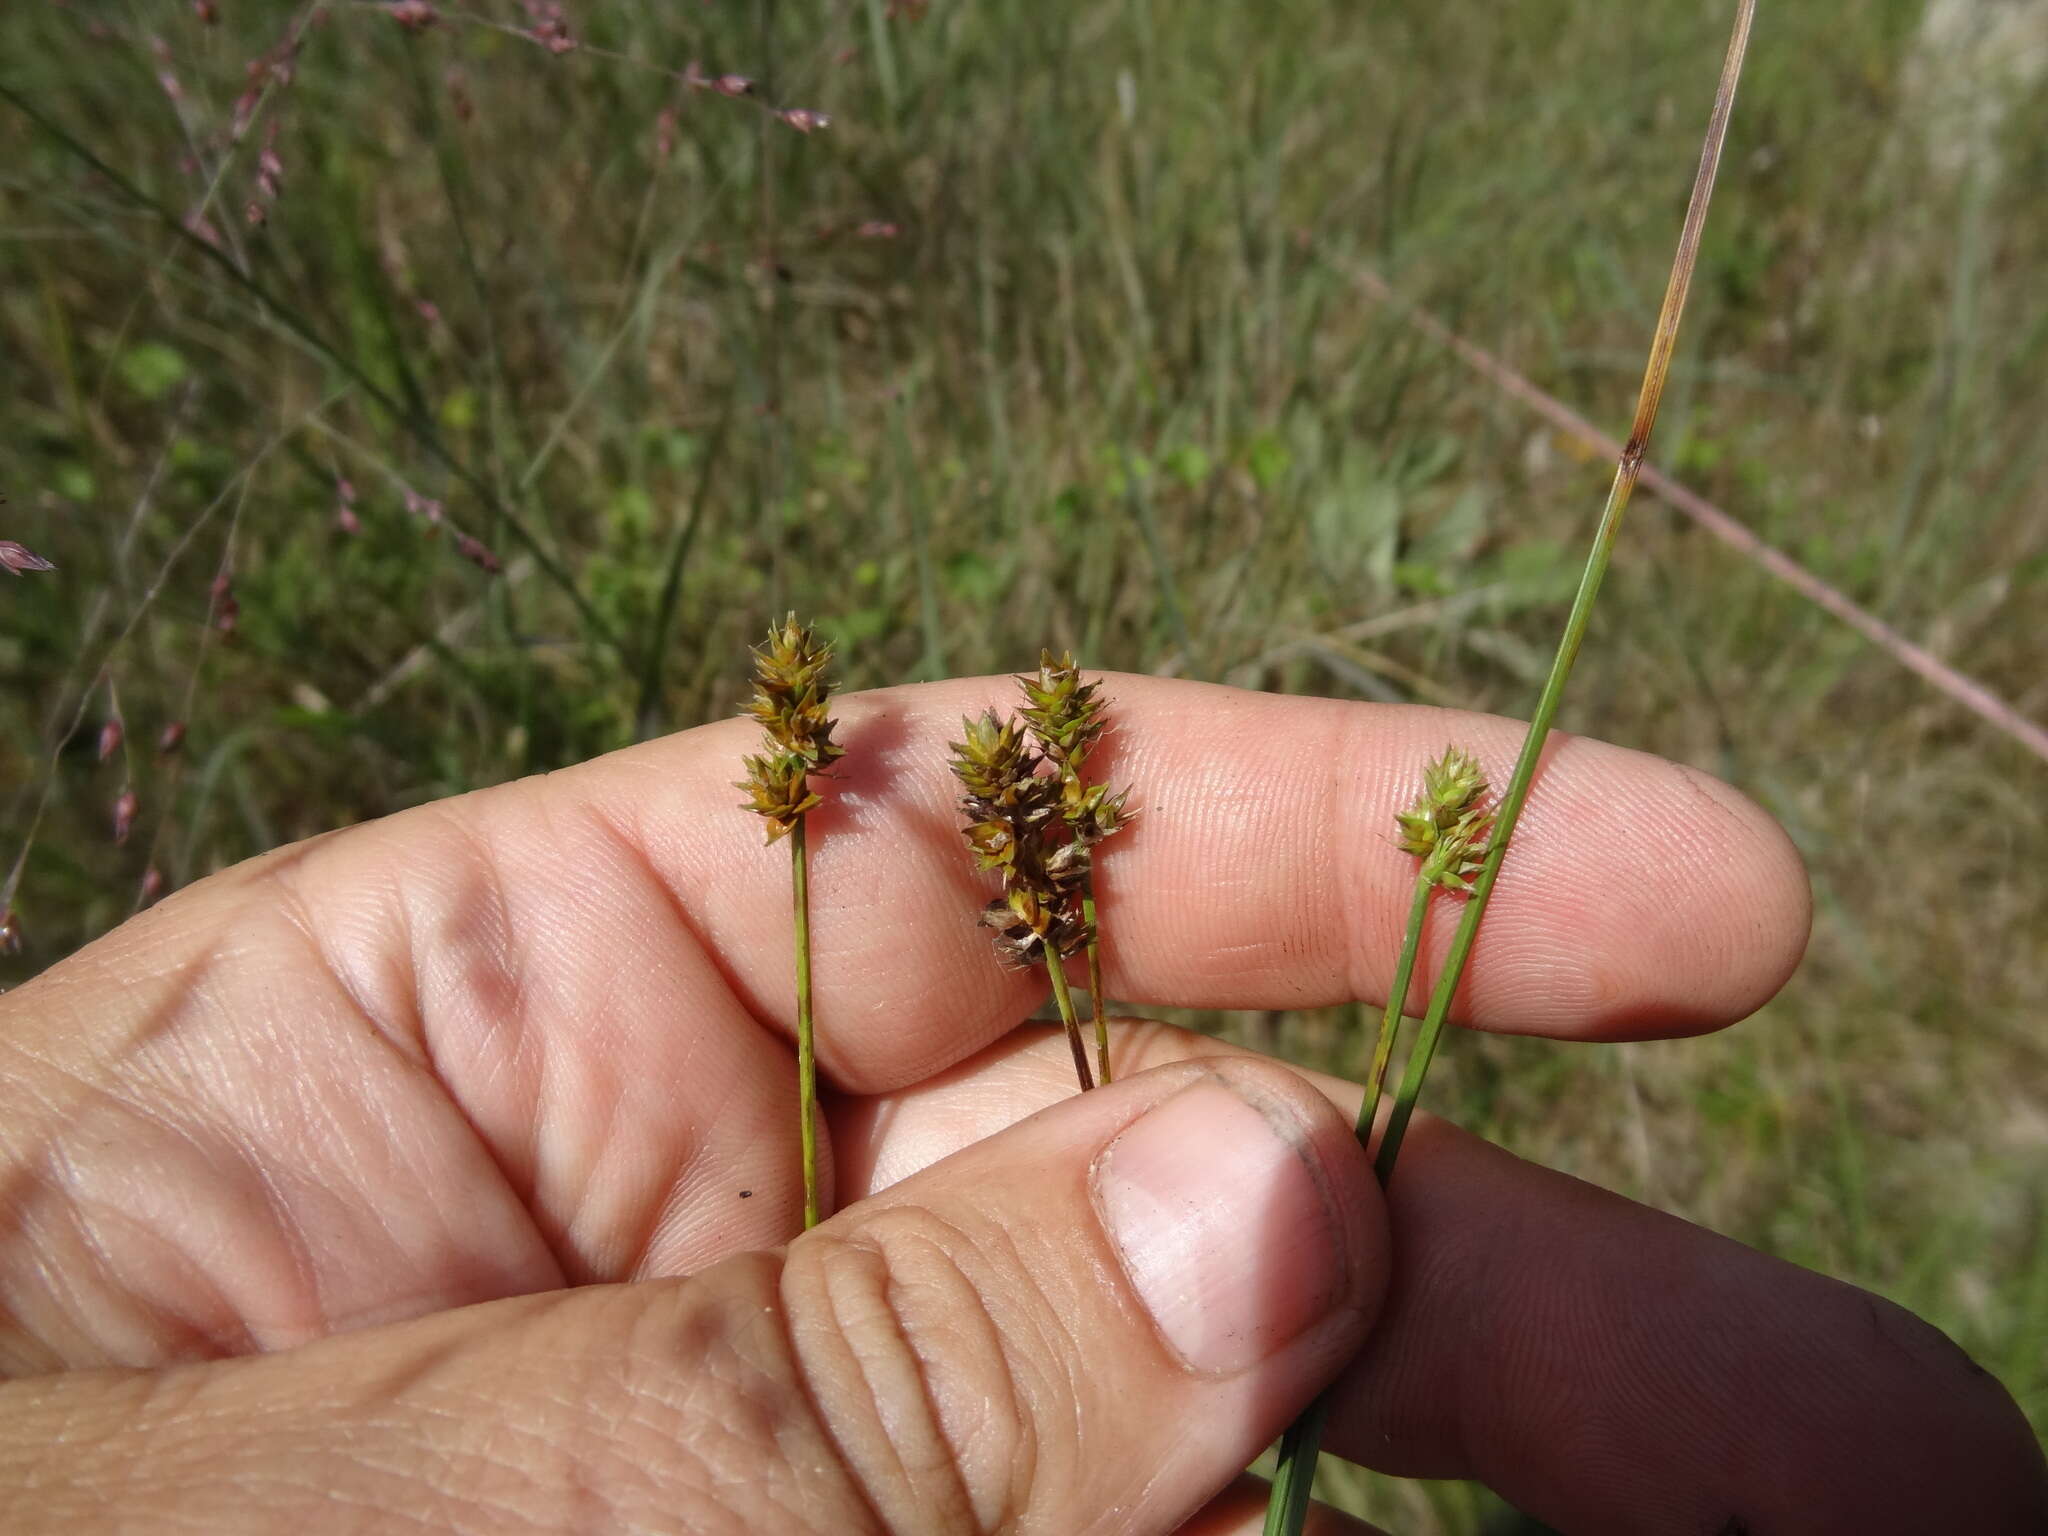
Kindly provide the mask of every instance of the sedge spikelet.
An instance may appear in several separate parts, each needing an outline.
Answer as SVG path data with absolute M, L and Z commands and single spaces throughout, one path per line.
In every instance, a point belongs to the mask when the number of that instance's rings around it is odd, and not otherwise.
M 1452 745 L 1441 757 L 1425 767 L 1423 789 L 1407 809 L 1395 813 L 1401 850 L 1420 860 L 1401 949 L 1380 1024 L 1358 1123 L 1361 1139 L 1369 1135 L 1410 986 L 1432 889 L 1471 893 L 1470 878 L 1481 870 L 1492 813 L 1481 804 L 1490 787 L 1476 758 Z
M 1027 700 L 1021 714 L 1045 760 L 1058 771 L 1061 786 L 1060 813 L 1069 837 L 1066 852 L 1079 893 L 1082 922 L 1087 931 L 1085 950 L 1100 1082 L 1112 1081 L 1102 982 L 1100 929 L 1093 884 L 1093 851 L 1096 845 L 1128 824 L 1134 813 L 1127 808 L 1127 794 L 1085 780 L 1083 764 L 1107 728 L 1104 702 L 1098 697 L 1100 683 L 1084 683 L 1071 653 L 1042 650 L 1037 672 L 1016 679 Z
M 748 777 L 735 785 L 751 796 L 744 808 L 765 818 L 769 843 L 795 831 L 806 813 L 822 802 L 809 785 L 809 775 L 828 769 L 845 751 L 834 739 L 827 703 L 835 687 L 827 675 L 833 652 L 790 613 L 781 626 L 770 630 L 766 643 L 752 649 L 755 671 L 754 694 L 742 712 L 763 726 L 768 751 L 744 759 Z
M 1408 809 L 1395 814 L 1401 849 L 1423 860 L 1419 878 L 1427 884 L 1470 893 L 1470 878 L 1482 869 L 1492 814 L 1477 804 L 1486 795 L 1488 784 L 1476 758 L 1453 745 L 1424 769 L 1424 788 Z
M 743 713 L 763 725 L 767 751 L 744 758 L 748 776 L 735 785 L 750 795 L 743 807 L 766 820 L 768 844 L 787 836 L 791 842 L 796 985 L 800 1145 L 804 1193 L 804 1225 L 807 1230 L 820 1219 L 816 1147 L 816 1072 L 810 953 L 807 817 L 823 801 L 809 781 L 843 756 L 827 706 L 835 685 L 828 676 L 832 651 L 791 613 L 752 653 L 755 672 L 754 693 Z
M 1083 904 L 1089 848 L 1070 834 L 1063 810 L 1067 783 L 1060 774 L 1040 772 L 1047 759 L 1032 745 L 1025 722 L 1001 720 L 992 710 L 963 721 L 963 739 L 950 744 L 952 771 L 962 787 L 963 835 L 979 869 L 1000 873 L 1004 892 L 984 908 L 979 921 L 994 931 L 997 954 L 1010 967 L 1044 964 L 1066 1030 L 1081 1088 L 1095 1086 L 1061 961 L 1085 949 L 1093 935 Z

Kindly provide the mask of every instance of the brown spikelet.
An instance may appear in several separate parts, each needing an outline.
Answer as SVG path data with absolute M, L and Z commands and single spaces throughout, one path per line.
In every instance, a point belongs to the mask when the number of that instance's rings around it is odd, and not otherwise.
M 800 625 L 792 612 L 752 653 L 755 669 L 754 694 L 742 712 L 762 725 L 767 737 L 767 752 L 746 758 L 747 777 L 735 784 L 750 795 L 744 807 L 768 821 L 767 840 L 771 843 L 790 832 L 802 816 L 822 802 L 809 785 L 809 775 L 825 771 L 845 753 L 832 736 L 834 725 L 826 706 L 836 686 L 827 675 L 833 652 L 809 627 Z
M 1095 1085 L 1064 970 L 1063 959 L 1088 949 L 1094 938 L 1088 903 L 1089 844 L 1071 831 L 1064 811 L 1068 780 L 1033 743 L 1025 721 L 1003 721 L 991 710 L 963 721 L 963 740 L 950 744 L 952 770 L 962 787 L 963 833 L 979 869 L 1000 872 L 1004 892 L 985 907 L 978 921 L 993 930 L 998 958 L 1015 968 L 1044 964 L 1073 1056 L 1078 1083 L 1084 1092 Z
M 1071 653 L 1042 650 L 1037 673 L 1016 678 L 1027 700 L 1021 713 L 1045 758 L 1056 770 L 1061 781 L 1060 812 L 1069 840 L 1059 855 L 1066 882 L 1078 895 L 1082 922 L 1088 934 L 1085 944 L 1091 1012 L 1095 1026 L 1098 1074 L 1104 1083 L 1112 1080 L 1109 1040 L 1103 1018 L 1104 1004 L 1100 936 L 1093 882 L 1094 848 L 1103 840 L 1128 825 L 1134 814 L 1127 806 L 1127 793 L 1085 779 L 1084 764 L 1107 730 L 1105 703 L 1098 697 L 1099 683 L 1084 683 Z
M 1061 813 L 1075 841 L 1089 848 L 1129 824 L 1135 813 L 1127 808 L 1127 792 L 1112 792 L 1106 785 L 1086 783 L 1082 770 L 1088 756 L 1101 739 L 1107 727 L 1104 701 L 1098 697 L 1099 683 L 1082 683 L 1080 672 L 1070 653 L 1056 657 L 1044 650 L 1037 673 L 1016 678 L 1027 700 L 1020 713 L 1046 762 L 1058 769 L 1062 782 Z
M 1078 769 L 1105 729 L 1104 705 L 1097 695 L 1100 684 L 1081 682 L 1079 670 L 1070 653 L 1062 653 L 1056 660 L 1049 650 L 1043 650 L 1036 675 L 1023 675 L 1016 678 L 1026 697 L 1026 706 L 1021 713 L 1048 760 L 1061 767 Z
M 951 744 L 952 770 L 965 791 L 959 803 L 967 824 L 962 831 L 979 868 L 1001 873 L 1005 894 L 985 910 L 980 921 L 996 930 L 998 954 L 1009 964 L 1021 966 L 1044 961 L 1047 955 L 1069 955 L 1085 947 L 1089 930 L 1080 910 L 1080 885 L 1086 861 L 1076 859 L 1074 846 L 1060 835 L 1061 779 L 1039 771 L 1043 760 L 1019 721 L 1003 721 L 992 711 L 963 721 L 963 740 Z

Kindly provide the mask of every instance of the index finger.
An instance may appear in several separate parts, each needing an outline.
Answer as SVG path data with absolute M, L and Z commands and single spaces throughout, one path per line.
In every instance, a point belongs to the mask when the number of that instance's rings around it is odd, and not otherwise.
M 1518 721 L 1444 710 L 1278 696 L 1114 673 L 1104 678 L 1113 728 L 1090 773 L 1131 789 L 1137 824 L 1098 850 L 1097 881 L 1108 994 L 1133 1005 L 1287 1009 L 1386 996 L 1415 865 L 1392 842 L 1393 813 L 1414 796 L 1423 763 L 1451 742 L 1475 752 L 1500 784 L 1522 740 Z M 1781 985 L 1802 952 L 1810 914 L 1806 878 L 1788 839 L 1752 802 L 1704 774 L 1643 754 L 1561 734 L 1551 742 L 1453 1014 L 1467 1025 L 1565 1037 L 1646 1038 L 1716 1029 L 1753 1011 Z M 1012 680 L 979 678 L 849 695 L 837 707 L 848 752 L 812 821 L 812 930 L 823 1067 L 846 1089 L 874 1092 L 918 1079 L 981 1048 L 1044 998 L 1044 973 L 1004 971 L 974 919 L 992 890 L 966 857 L 946 753 L 963 716 L 1016 698 Z M 653 869 L 754 1016 L 793 1028 L 788 861 L 763 851 L 758 822 L 738 811 L 730 783 L 755 734 L 736 720 L 636 748 L 477 802 L 492 840 L 529 843 L 567 811 L 603 820 Z M 1431 921 L 1412 999 L 1424 999 L 1455 921 L 1455 898 L 1441 897 Z

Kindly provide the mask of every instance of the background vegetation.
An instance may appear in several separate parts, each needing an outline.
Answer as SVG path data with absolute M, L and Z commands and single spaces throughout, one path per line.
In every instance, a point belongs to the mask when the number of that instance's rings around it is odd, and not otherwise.
M 1610 467 L 1421 337 L 1359 282 L 1371 270 L 1608 428 L 1625 421 L 1726 31 L 1721 6 L 1569 0 L 1176 5 L 1154 0 L 896 0 L 551 8 L 491 0 L 411 26 L 379 4 L 23 2 L 0 11 L 1 530 L 59 565 L 0 591 L 0 777 L 27 949 L 0 970 L 17 981 L 124 916 L 152 870 L 169 887 L 276 843 L 728 713 L 746 686 L 741 646 L 787 605 L 821 617 L 855 686 L 1026 665 L 1046 640 L 1100 665 L 1342 695 L 1527 711 Z M 1651 499 L 1634 514 L 1561 723 L 1720 773 L 1781 817 L 1809 858 L 1821 905 L 1809 962 L 1765 1016 L 1720 1039 L 1614 1050 L 1460 1038 L 1429 1097 L 1506 1145 L 1899 1299 L 1955 1334 L 2048 1426 L 2048 942 L 2045 766 Z M 1783 0 L 1763 13 L 1661 435 L 1661 463 L 1912 636 L 2041 718 L 2048 433 L 2048 42 L 2008 0 Z M 1404 1531 L 1472 1531 L 1495 1517 L 1477 1492 L 1361 1481 L 1338 1469 L 1349 1495 Z M 1201 1019 L 1323 1065 L 1350 1062 L 1348 1015 Z M 102 764 L 94 740 L 117 700 L 127 740 Z M 124 845 L 108 835 L 124 787 L 139 809 Z

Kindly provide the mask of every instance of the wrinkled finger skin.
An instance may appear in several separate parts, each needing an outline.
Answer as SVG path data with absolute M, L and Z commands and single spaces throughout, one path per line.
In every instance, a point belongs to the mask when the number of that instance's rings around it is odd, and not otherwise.
M 86 1529 L 342 1530 L 869 1533 L 923 1531 L 1002 1536 L 1086 1530 L 1117 1536 L 1229 1530 L 1245 1499 L 1232 1480 L 1359 1345 L 1381 1298 L 1387 1259 L 1383 1206 L 1351 1129 L 1325 1097 L 1279 1064 L 1249 1060 L 1182 1063 L 1052 1105 L 823 1223 L 782 1249 L 736 1256 L 687 1279 L 591 1287 L 489 1303 L 331 1337 L 291 1351 L 159 1370 L 59 1372 L 0 1388 L 0 1473 L 11 1534 Z M 1218 1149 L 1190 1180 L 1181 1149 L 1196 1128 Z M 1239 1234 L 1264 1221 L 1276 1240 L 1244 1245 Z M 1191 1199 L 1212 1213 L 1189 1223 L 1176 1213 Z

